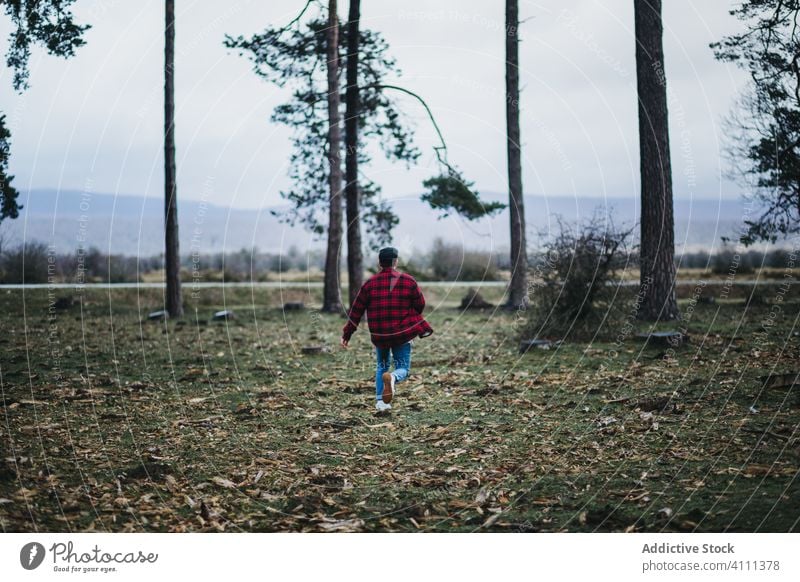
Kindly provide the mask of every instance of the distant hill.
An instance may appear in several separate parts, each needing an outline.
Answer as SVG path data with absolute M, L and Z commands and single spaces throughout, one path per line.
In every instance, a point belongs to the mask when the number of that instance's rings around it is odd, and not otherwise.
M 83 242 L 85 247 L 95 246 L 104 251 L 129 255 L 149 256 L 161 253 L 163 244 L 162 199 L 142 196 L 98 194 L 85 195 L 78 191 L 42 189 L 19 194 L 24 208 L 17 220 L 6 220 L 1 227 L 10 244 L 33 240 L 54 244 L 58 252 L 73 251 Z M 276 252 L 294 245 L 301 249 L 321 247 L 323 243 L 301 228 L 283 224 L 269 211 L 281 208 L 241 209 L 203 203 L 195 200 L 179 200 L 181 254 L 225 251 L 229 252 L 256 247 L 263 251 Z M 454 216 L 439 221 L 436 214 L 416 197 L 391 200 L 400 218 L 393 243 L 405 252 L 426 251 L 437 236 L 473 249 L 502 250 L 509 248 L 507 210 L 493 218 L 471 223 Z M 743 201 L 696 199 L 675 201 L 676 235 L 676 250 L 720 246 L 720 237 L 734 234 L 744 214 Z M 608 213 L 618 225 L 635 223 L 638 215 L 638 198 L 606 198 L 528 195 L 525 199 L 529 236 L 555 226 L 555 216 L 560 215 L 567 221 L 584 220 L 597 210 Z M 502 200 L 504 196 L 497 194 L 482 194 L 486 200 Z

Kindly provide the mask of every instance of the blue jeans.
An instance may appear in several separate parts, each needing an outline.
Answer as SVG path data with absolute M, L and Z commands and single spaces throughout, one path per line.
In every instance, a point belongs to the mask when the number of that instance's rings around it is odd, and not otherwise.
M 393 373 L 395 377 L 395 382 L 399 383 L 406 379 L 410 370 L 412 342 L 408 342 L 404 344 L 390 348 L 376 348 L 377 367 L 376 368 L 376 399 L 381 401 L 383 389 L 383 382 L 382 375 L 391 369 L 390 354 L 393 356 L 395 368 Z

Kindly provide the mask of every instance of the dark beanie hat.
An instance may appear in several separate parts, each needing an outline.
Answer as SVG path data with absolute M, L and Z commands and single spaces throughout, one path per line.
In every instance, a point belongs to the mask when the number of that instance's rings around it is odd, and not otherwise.
M 379 250 L 379 262 L 382 264 L 387 263 L 387 264 L 398 257 L 398 250 L 393 247 L 387 247 Z

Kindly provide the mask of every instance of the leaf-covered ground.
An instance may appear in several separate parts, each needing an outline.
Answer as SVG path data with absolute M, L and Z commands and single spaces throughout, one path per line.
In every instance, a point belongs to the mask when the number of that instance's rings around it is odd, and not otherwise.
M 85 290 L 74 306 L 52 311 L 49 302 L 69 292 L 0 290 L 0 454 L 0 527 L 10 531 L 797 531 L 800 514 L 799 450 L 800 388 L 786 374 L 800 372 L 799 303 L 796 291 L 774 285 L 763 289 L 749 306 L 733 294 L 712 304 L 681 300 L 691 344 L 675 350 L 645 346 L 631 335 L 642 326 L 628 322 L 614 341 L 574 343 L 518 354 L 518 314 L 491 310 L 464 313 L 455 308 L 465 288 L 429 289 L 429 317 L 437 334 L 415 342 L 410 375 L 389 415 L 376 415 L 373 406 L 373 355 L 366 332 L 359 331 L 347 352 L 337 348 L 343 318 L 308 310 L 285 313 L 278 307 L 290 299 L 316 303 L 315 292 L 233 289 L 185 290 L 190 315 L 181 321 L 142 321 L 158 303 L 158 290 Z M 234 309 L 234 321 L 209 321 L 214 309 Z M 320 353 L 303 353 L 303 347 L 325 347 Z M 497 302 L 499 289 L 486 297 Z

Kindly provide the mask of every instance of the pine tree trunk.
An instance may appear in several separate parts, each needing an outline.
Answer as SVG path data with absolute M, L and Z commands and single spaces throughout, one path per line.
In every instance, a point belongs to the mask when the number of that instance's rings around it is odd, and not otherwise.
M 179 317 L 183 315 L 182 295 L 180 277 L 180 262 L 178 229 L 174 123 L 174 40 L 175 36 L 174 19 L 174 0 L 166 0 L 165 25 L 165 117 L 164 121 L 165 133 L 164 145 L 165 165 L 165 235 L 166 309 L 171 317 Z
M 674 226 L 668 122 L 666 77 L 664 72 L 663 31 L 661 12 L 662 0 L 634 0 L 635 16 L 637 88 L 638 92 L 641 188 L 641 225 L 640 256 L 641 262 L 639 319 L 648 321 L 673 320 L 680 317 L 675 290 L 676 269 L 674 259 Z
M 506 0 L 506 106 L 510 228 L 510 242 L 511 279 L 509 287 L 507 307 L 513 309 L 527 304 L 527 256 L 523 191 L 522 179 L 519 111 L 519 77 L 518 28 L 519 24 L 518 9 L 518 0 Z
M 327 75 L 329 128 L 328 133 L 329 165 L 329 221 L 322 310 L 328 312 L 336 312 L 341 310 L 340 282 L 340 263 L 342 236 L 342 184 L 341 155 L 340 106 L 339 86 L 338 27 L 337 4 L 336 0 L 329 0 L 329 13 L 327 35 Z
M 350 0 L 348 30 L 347 78 L 345 125 L 345 182 L 347 231 L 349 304 L 352 304 L 363 282 L 363 261 L 361 231 L 359 214 L 360 208 L 358 177 L 358 138 L 360 107 L 360 100 L 358 83 L 360 0 Z

